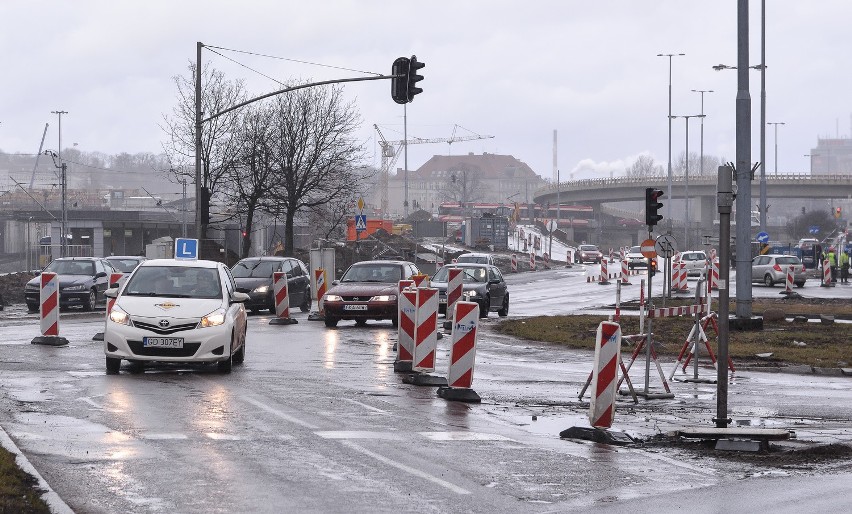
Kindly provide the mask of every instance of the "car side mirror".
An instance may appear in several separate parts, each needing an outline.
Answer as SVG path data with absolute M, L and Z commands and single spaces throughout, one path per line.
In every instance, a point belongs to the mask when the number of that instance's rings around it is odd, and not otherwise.
M 107 275 L 107 273 L 102 271 L 95 274 L 94 277 L 97 278 L 106 277 Z
M 249 300 L 250 298 L 248 294 L 241 292 L 235 292 L 230 295 L 230 301 L 233 303 L 243 303 Z
M 116 284 L 115 287 L 112 287 L 108 289 L 104 292 L 104 295 L 109 298 L 117 298 L 118 294 L 118 288 Z
M 333 280 L 331 284 L 333 285 L 337 285 L 339 284 L 339 280 Z

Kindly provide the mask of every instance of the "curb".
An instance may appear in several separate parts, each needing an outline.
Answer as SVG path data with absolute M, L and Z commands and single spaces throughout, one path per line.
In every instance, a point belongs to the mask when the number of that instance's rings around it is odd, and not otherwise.
M 37 480 L 39 489 L 43 491 L 41 497 L 49 507 L 52 513 L 57 514 L 74 514 L 74 512 L 49 485 L 32 465 L 15 444 L 8 435 L 1 425 L 0 428 L 0 444 L 8 451 L 16 456 L 16 464 L 25 472 L 31 475 Z

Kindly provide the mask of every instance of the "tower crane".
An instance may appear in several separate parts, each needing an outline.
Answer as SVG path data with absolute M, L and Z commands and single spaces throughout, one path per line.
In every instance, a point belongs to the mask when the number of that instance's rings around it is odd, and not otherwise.
M 403 148 L 406 144 L 405 140 L 387 141 L 378 126 L 374 123 L 374 127 L 379 136 L 382 156 L 382 165 L 380 173 L 381 208 L 381 214 L 384 219 L 388 212 L 388 184 L 390 171 L 395 165 Z M 460 126 L 454 125 L 452 136 L 448 138 L 426 138 L 412 137 L 407 140 L 407 144 L 447 143 L 451 146 L 454 142 L 458 142 L 493 138 L 495 136 L 487 135 L 456 136 L 456 130 Z

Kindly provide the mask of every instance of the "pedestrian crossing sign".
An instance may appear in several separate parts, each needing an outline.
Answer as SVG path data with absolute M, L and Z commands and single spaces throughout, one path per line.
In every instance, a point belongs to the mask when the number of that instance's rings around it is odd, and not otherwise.
M 366 231 L 367 227 L 366 222 L 366 215 L 355 215 L 355 228 L 358 233 Z

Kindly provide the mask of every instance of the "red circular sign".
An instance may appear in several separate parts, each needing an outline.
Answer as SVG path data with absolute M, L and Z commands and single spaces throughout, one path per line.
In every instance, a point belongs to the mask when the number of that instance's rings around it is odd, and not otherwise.
M 641 244 L 641 254 L 647 258 L 653 258 L 657 257 L 657 253 L 655 247 L 655 241 L 652 239 L 645 239 Z

